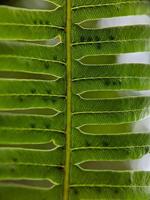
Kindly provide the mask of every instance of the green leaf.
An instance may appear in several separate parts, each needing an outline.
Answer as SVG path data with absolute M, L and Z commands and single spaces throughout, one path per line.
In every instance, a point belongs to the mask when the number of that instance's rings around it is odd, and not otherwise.
M 150 40 L 146 40 L 140 39 L 142 40 L 130 40 L 124 41 L 102 42 L 94 42 L 76 43 L 74 45 L 73 54 L 75 59 L 78 59 L 85 56 L 90 55 L 109 55 L 123 53 L 141 52 L 145 51 L 146 52 L 150 51 Z
M 112 171 L 100 171 L 84 170 L 80 168 L 80 170 L 78 167 L 74 167 L 72 171 L 72 179 L 71 184 L 74 185 L 74 183 L 79 186 L 93 185 L 98 186 L 105 186 L 103 185 L 114 186 L 116 185 L 121 186 L 134 186 L 138 185 L 143 186 L 148 186 L 150 181 L 150 176 L 148 172 L 133 172 L 125 171 L 127 172 L 119 171 L 116 172 Z
M 73 200 L 78 200 L 83 199 L 88 200 L 89 198 L 92 199 L 107 199 L 111 200 L 119 198 L 122 199 L 128 199 L 135 198 L 136 195 L 136 199 L 139 200 L 143 199 L 148 200 L 149 198 L 149 187 L 117 187 L 110 187 L 104 186 L 100 187 L 84 186 L 86 187 L 80 186 L 82 187 L 78 186 L 77 187 L 73 187 L 71 188 L 71 192 L 70 199 Z
M 0 9 L 0 23 L 7 24 L 12 24 L 33 25 L 53 25 L 62 27 L 64 24 L 63 15 L 63 11 L 62 7 L 58 8 L 55 10 L 46 10 L 48 11 L 42 10 L 35 10 L 29 9 L 31 10 L 20 8 L 11 7 L 5 6 L 1 6 Z M 2 17 L 5 15 L 7 17 Z
M 65 141 L 64 140 L 64 132 L 62 131 L 47 129 L 48 130 L 44 129 L 26 128 L 16 128 L 18 129 L 12 128 L 1 128 L 0 131 L 0 143 L 1 145 L 10 144 L 14 145 L 17 144 L 17 145 L 22 144 L 41 144 L 50 143 L 51 141 L 55 144 L 59 146 L 63 146 Z M 11 141 L 10 139 L 11 136 Z
M 73 41 L 74 43 L 81 42 L 88 42 L 90 39 L 91 43 L 93 41 L 114 41 L 138 39 L 149 39 L 150 31 L 150 26 L 148 25 L 143 25 L 125 26 L 105 28 L 96 28 L 92 30 L 93 29 L 86 28 L 82 28 L 81 24 L 80 26 L 74 26 L 73 30 L 75 34 L 73 36 Z M 136 31 L 136 35 L 135 33 Z
M 132 159 L 130 160 L 138 159 L 142 158 L 145 154 L 149 153 L 149 149 L 146 147 L 142 147 L 124 148 L 119 148 L 121 149 L 115 148 L 106 149 L 98 148 L 91 148 L 85 147 L 87 148 L 75 149 L 72 154 L 73 163 L 75 164 L 79 164 L 86 161 L 122 161 Z M 118 184 L 119 186 L 119 183 Z
M 3 29 L 3 32 L 0 32 L 0 40 L 17 40 L 15 39 L 22 40 L 49 40 L 49 39 L 54 37 L 58 35 L 64 35 L 63 28 L 55 26 L 48 25 L 42 26 L 44 25 L 25 25 L 13 24 L 9 24 L 5 23 L 7 24 L 0 24 L 0 28 Z
M 19 42 L 21 43 L 15 42 L 7 42 L 1 41 L 0 44 L 1 48 L 0 51 L 0 55 L 5 56 L 13 56 L 27 58 L 35 59 L 40 60 L 38 59 L 45 60 L 52 60 L 56 61 L 57 59 L 57 54 L 60 54 L 58 61 L 64 61 L 64 53 L 61 52 L 64 52 L 64 48 L 62 44 L 56 46 L 44 45 L 37 44 L 24 42 Z
M 83 5 L 80 7 L 78 7 L 74 8 L 73 17 L 73 21 L 74 23 L 78 23 L 82 21 L 84 21 L 88 19 L 93 20 L 93 19 L 106 18 L 117 17 L 121 16 L 138 15 L 145 15 L 150 13 L 149 8 L 150 2 L 148 1 L 142 1 L 136 0 L 138 1 L 124 2 L 118 3 L 116 4 L 110 3 L 102 5 L 100 4 L 93 6 L 95 5 L 91 5 L 87 6 Z
M 150 2 L 146 0 L 67 0 L 40 0 L 33 2 L 36 6 L 36 10 L 29 2 L 18 1 L 16 6 L 14 1 L 8 5 L 0 3 L 0 138 L 0 200 L 111 200 L 119 199 L 128 200 L 134 199 L 139 200 L 149 200 L 150 192 L 150 172 L 140 167 L 131 167 L 133 160 L 138 165 L 150 152 L 150 130 L 143 126 L 148 121 L 150 114 L 150 64 L 146 61 L 123 62 L 119 63 L 120 56 L 128 54 L 132 56 L 136 53 L 146 53 L 149 57 L 150 47 L 150 25 L 139 23 L 128 25 L 112 25 L 106 28 L 100 27 L 96 21 L 105 19 L 110 20 L 130 16 L 150 16 Z M 49 7 L 40 10 L 45 1 Z M 123 169 L 117 164 L 122 164 Z M 82 24 L 88 24 L 87 28 Z M 95 163 L 95 167 L 89 163 Z
M 5 185 L 1 185 L 0 188 L 0 194 L 2 199 L 12 200 L 12 193 L 15 198 L 15 200 L 20 200 L 20 196 L 22 199 L 23 200 L 27 200 L 25 199 L 32 200 L 34 196 L 37 200 L 41 200 L 41 198 L 46 199 L 50 198 L 48 197 L 53 197 L 57 200 L 61 199 L 62 197 L 63 192 L 63 188 L 61 186 L 57 186 L 49 190 L 42 189 L 30 187 L 20 186 L 8 184 L 7 186 Z
M 95 6 L 94 5 L 112 4 L 115 3 L 113 4 L 123 3 L 126 1 L 122 0 L 109 0 L 109 2 L 105 0 L 73 0 L 73 6 L 80 6 L 91 5 Z M 127 0 L 127 2 L 133 2 L 136 0 Z M 144 1 L 146 0 L 142 0 L 140 1 Z
M 78 148 L 87 147 L 99 147 L 103 148 L 105 147 L 109 148 L 116 147 L 136 147 L 149 146 L 150 144 L 150 134 L 148 133 L 124 133 L 120 132 L 117 134 L 112 133 L 111 135 L 109 134 L 107 135 L 103 133 L 99 134 L 95 134 L 91 133 L 88 134 L 75 129 L 74 128 L 72 138 L 73 136 L 73 148 Z
M 30 58 L 25 58 L 17 56 L 13 56 L 1 55 L 0 58 L 0 71 L 3 72 L 10 72 L 8 71 L 15 72 L 21 72 L 38 74 L 54 75 L 59 77 L 63 77 L 64 75 L 65 69 L 64 64 L 58 61 L 53 61 L 45 60 Z

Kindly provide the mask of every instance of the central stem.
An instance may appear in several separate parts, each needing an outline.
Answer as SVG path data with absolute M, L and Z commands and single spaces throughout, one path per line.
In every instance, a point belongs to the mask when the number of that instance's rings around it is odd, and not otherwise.
M 71 44 L 72 44 L 71 32 L 72 20 L 71 21 L 72 13 L 72 0 L 66 0 L 67 2 L 66 11 L 67 9 L 67 16 L 66 23 L 67 21 L 66 30 L 66 47 L 67 65 L 67 104 L 67 118 L 66 137 L 66 153 L 65 168 L 64 187 L 64 200 L 69 200 L 69 196 L 70 174 L 70 169 L 71 151 L 71 140 L 72 116 L 72 104 L 71 100 L 72 92 L 72 72 L 71 68 L 72 60 L 72 48 Z

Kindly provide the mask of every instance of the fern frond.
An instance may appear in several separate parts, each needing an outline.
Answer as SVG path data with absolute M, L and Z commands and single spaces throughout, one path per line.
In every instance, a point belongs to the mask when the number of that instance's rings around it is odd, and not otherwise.
M 40 2 L 46 1 L 54 9 L 33 9 L 4 5 L 0 5 L 0 200 L 7 200 L 77 200 L 124 199 L 149 200 L 150 172 L 139 168 L 133 169 L 125 164 L 133 161 L 137 163 L 150 153 L 150 131 L 143 128 L 137 130 L 135 126 L 150 117 L 150 97 L 148 92 L 150 88 L 150 64 L 146 62 L 138 62 L 118 63 L 119 55 L 138 53 L 150 53 L 150 26 L 145 24 L 119 25 L 107 27 L 93 26 L 100 20 L 119 17 L 150 15 L 150 2 L 146 0 L 107 0 L 41 0 Z M 90 163 L 99 163 L 100 167 L 95 169 Z M 85 26 L 86 22 L 93 25 Z M 120 165 L 125 166 L 120 169 Z

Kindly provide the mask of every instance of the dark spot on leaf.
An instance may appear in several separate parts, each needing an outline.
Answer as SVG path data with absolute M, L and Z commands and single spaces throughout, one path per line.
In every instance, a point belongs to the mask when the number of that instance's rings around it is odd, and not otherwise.
M 34 20 L 33 23 L 36 24 L 37 24 L 37 20 Z
M 35 124 L 30 124 L 30 125 L 31 128 L 35 128 L 36 127 Z
M 34 94 L 36 93 L 36 89 L 31 89 L 31 93 Z
M 110 35 L 109 38 L 110 40 L 114 40 L 116 38 L 114 36 Z
M 87 41 L 90 42 L 92 41 L 92 37 L 88 37 Z
M 46 61 L 45 64 L 45 69 L 49 69 L 49 65 Z
M 57 56 L 53 56 L 53 60 L 57 60 Z
M 85 40 L 84 36 L 81 36 L 80 38 L 80 42 L 84 42 Z
M 121 85 L 121 81 L 119 80 L 115 80 L 111 83 L 115 86 L 116 85 Z
M 63 166 L 63 163 L 59 163 L 60 166 Z
M 49 97 L 44 96 L 43 99 L 43 101 L 48 102 L 49 101 Z
M 86 140 L 86 145 L 87 147 L 91 146 L 89 142 L 87 141 Z
M 58 170 L 63 171 L 64 171 L 64 168 L 60 166 L 59 168 L 58 166 Z
M 114 189 L 114 193 L 117 194 L 119 193 L 118 189 Z
M 47 94 L 51 94 L 51 90 L 49 89 L 45 92 L 47 92 Z
M 47 129 L 51 128 L 50 127 L 50 124 L 46 124 L 45 127 Z
M 105 85 L 108 85 L 106 86 L 110 85 L 110 80 L 106 79 L 107 80 L 104 80 Z
M 101 188 L 97 187 L 99 188 L 96 188 L 96 190 L 99 194 L 101 192 Z
M 19 160 L 16 158 L 12 158 L 13 162 L 17 162 Z
M 15 167 L 11 167 L 10 171 L 13 173 L 15 172 Z
M 49 21 L 45 21 L 45 24 L 49 25 Z
M 55 103 L 56 101 L 56 97 L 52 97 L 51 99 L 52 103 Z
M 61 149 L 64 150 L 65 148 L 65 146 L 62 146 Z
M 98 50 L 99 49 L 101 48 L 101 44 L 99 43 L 96 44 Z
M 146 153 L 149 153 L 149 147 L 148 146 L 146 147 L 145 148 Z
M 120 80 L 118 80 L 118 85 L 121 85 L 122 83 L 122 81 Z
M 99 41 L 100 39 L 97 35 L 95 38 L 96 41 Z
M 20 102 L 23 102 L 23 97 L 20 96 L 19 99 Z
M 132 179 L 133 178 L 129 177 L 127 185 L 128 183 L 128 185 L 132 184 Z
M 119 5 L 118 3 L 116 6 L 117 11 L 119 12 L 121 7 L 120 3 Z
M 113 86 L 117 85 L 117 82 L 116 81 L 112 81 L 112 85 L 115 85 Z
M 77 195 L 79 192 L 76 188 L 73 190 L 75 192 L 73 193 Z
M 43 24 L 43 21 L 41 20 L 38 22 L 41 24 Z
M 104 141 L 103 140 L 103 145 L 104 147 L 108 147 L 109 146 L 108 142 Z
M 65 25 L 64 30 L 65 33 L 67 31 L 67 27 Z

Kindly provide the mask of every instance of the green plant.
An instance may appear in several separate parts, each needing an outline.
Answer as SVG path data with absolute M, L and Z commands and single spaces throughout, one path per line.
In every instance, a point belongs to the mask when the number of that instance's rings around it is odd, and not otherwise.
M 146 171 L 125 170 L 115 166 L 129 160 L 139 159 L 149 153 L 150 141 L 150 134 L 145 131 L 133 132 L 133 126 L 136 122 L 149 116 L 149 109 L 150 97 L 146 95 L 139 96 L 135 95 L 121 95 L 121 92 L 150 90 L 150 65 L 139 63 L 117 64 L 115 56 L 122 53 L 141 52 L 148 52 L 150 48 L 150 25 L 119 26 L 106 28 L 86 28 L 80 23 L 87 20 L 93 20 L 123 16 L 138 15 L 148 15 L 150 11 L 150 2 L 142 0 L 53 0 L 44 0 L 56 4 L 57 8 L 53 10 L 46 10 L 18 8 L 6 6 L 0 6 L 0 121 L 0 200 L 69 200 L 96 200 L 100 199 L 149 200 L 150 196 L 150 173 Z M 103 170 L 86 169 L 91 165 L 97 164 L 90 161 L 99 161 L 101 168 L 104 164 Z M 55 40 L 49 40 L 55 36 Z M 54 185 L 50 188 L 50 182 Z

